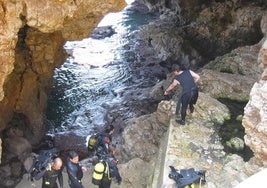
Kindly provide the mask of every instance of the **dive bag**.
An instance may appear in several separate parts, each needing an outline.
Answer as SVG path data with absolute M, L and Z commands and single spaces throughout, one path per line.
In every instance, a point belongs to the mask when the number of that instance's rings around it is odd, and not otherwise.
M 195 171 L 194 168 L 186 169 L 184 169 L 180 170 L 180 173 L 178 172 L 177 171 L 173 166 L 168 166 L 171 168 L 171 172 L 169 174 L 169 178 L 173 179 L 176 182 L 177 188 L 194 188 L 196 183 L 206 183 L 205 176 L 206 171 L 202 170 L 198 171 Z
M 37 180 L 42 177 L 38 174 L 41 174 L 43 170 L 45 170 L 48 165 L 52 163 L 53 159 L 57 157 L 59 154 L 59 150 L 57 148 L 53 148 L 49 150 L 44 150 L 40 151 L 39 155 L 38 155 L 34 158 L 33 163 L 31 167 L 28 172 L 30 176 L 30 178 L 33 182 L 33 179 Z

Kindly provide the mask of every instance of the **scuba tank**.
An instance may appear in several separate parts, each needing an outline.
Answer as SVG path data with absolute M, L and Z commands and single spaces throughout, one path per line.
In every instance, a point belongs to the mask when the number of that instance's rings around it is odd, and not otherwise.
M 86 141 L 87 139 L 86 145 L 89 151 L 94 151 L 92 150 L 96 149 L 100 135 L 97 133 L 95 133 L 95 134 L 87 136 Z
M 92 179 L 92 183 L 95 185 L 100 185 L 101 181 L 103 178 L 105 170 L 105 163 L 103 162 L 99 162 L 95 165 L 93 174 Z

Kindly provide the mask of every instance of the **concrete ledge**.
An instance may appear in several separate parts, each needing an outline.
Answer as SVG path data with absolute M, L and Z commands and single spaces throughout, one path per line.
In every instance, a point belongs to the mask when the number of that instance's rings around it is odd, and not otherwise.
M 186 125 L 182 126 L 175 122 L 175 118 L 171 118 L 169 128 L 161 143 L 158 157 L 155 163 L 155 170 L 152 179 L 152 188 L 176 188 L 177 186 L 174 180 L 169 178 L 170 169 L 169 166 L 173 166 L 177 170 L 193 168 L 197 171 L 202 170 L 206 170 L 206 179 L 207 183 L 205 185 L 201 185 L 202 188 L 215 188 L 219 187 L 236 188 L 248 188 L 261 186 L 265 183 L 267 186 L 267 178 L 264 182 L 263 176 L 267 177 L 267 170 L 266 170 L 264 174 L 255 175 L 259 178 L 253 178 L 252 183 L 248 180 L 247 186 L 242 187 L 240 182 L 244 181 L 252 174 L 258 172 L 260 167 L 253 165 L 251 165 L 246 162 L 239 156 L 235 154 L 226 154 L 222 145 L 219 137 L 214 128 L 215 124 L 209 123 L 204 124 L 198 121 L 198 118 L 191 118 L 189 117 L 186 122 Z M 257 182 L 262 182 L 260 185 L 255 186 Z M 200 187 L 198 184 L 196 188 Z
M 190 168 L 194 167 L 196 171 L 204 168 L 209 165 L 204 161 L 201 163 L 199 162 L 200 158 L 199 152 L 201 152 L 202 148 L 206 148 L 210 145 L 209 143 L 209 137 L 213 132 L 213 130 L 206 127 L 202 127 L 198 125 L 194 124 L 188 124 L 184 126 L 178 125 L 173 117 L 170 121 L 170 126 L 163 141 L 161 146 L 157 164 L 153 179 L 153 188 L 176 188 L 177 186 L 174 180 L 170 179 L 169 176 L 170 170 L 169 165 L 174 166 L 178 170 Z M 191 147 L 195 145 L 197 147 L 193 149 Z

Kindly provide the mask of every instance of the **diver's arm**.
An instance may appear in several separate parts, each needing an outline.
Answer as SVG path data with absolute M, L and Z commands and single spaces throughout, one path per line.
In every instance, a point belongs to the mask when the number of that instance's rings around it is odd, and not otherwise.
M 58 180 L 60 187 L 61 188 L 63 188 L 63 178 L 62 171 L 61 169 L 58 175 Z
M 166 90 L 165 89 L 164 95 L 168 95 L 170 91 L 176 87 L 176 86 L 180 84 L 178 80 L 174 79 L 173 81 Z

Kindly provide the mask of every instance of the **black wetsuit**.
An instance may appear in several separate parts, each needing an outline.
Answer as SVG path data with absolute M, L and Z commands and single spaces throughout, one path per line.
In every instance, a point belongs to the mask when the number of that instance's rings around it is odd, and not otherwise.
M 180 105 L 182 105 L 181 112 L 181 118 L 184 122 L 185 120 L 187 107 L 189 106 L 191 112 L 193 112 L 194 108 L 193 105 L 197 102 L 198 96 L 198 89 L 193 77 L 192 76 L 189 70 L 185 70 L 180 74 L 175 77 L 175 78 L 180 84 L 182 88 L 182 92 L 179 98 L 176 108 L 176 115 L 178 115 L 180 109 Z
M 73 163 L 71 162 L 69 156 L 66 161 L 66 166 L 69 179 L 69 184 L 70 188 L 83 188 L 83 186 L 81 180 L 83 176 L 83 172 L 81 166 L 80 167 L 79 163 Z
M 98 157 L 100 160 L 106 157 L 106 155 L 109 153 L 108 148 L 109 150 L 109 146 L 112 140 L 112 136 L 106 133 L 100 133 L 97 144 L 95 148 L 95 152 Z M 109 143 L 107 143 L 105 139 L 108 139 L 109 141 Z
M 42 183 L 42 188 L 58 188 L 57 182 L 57 178 L 58 179 L 60 187 L 61 188 L 63 187 L 63 181 L 62 170 L 54 170 L 52 169 L 51 171 L 47 170 L 43 176 Z

